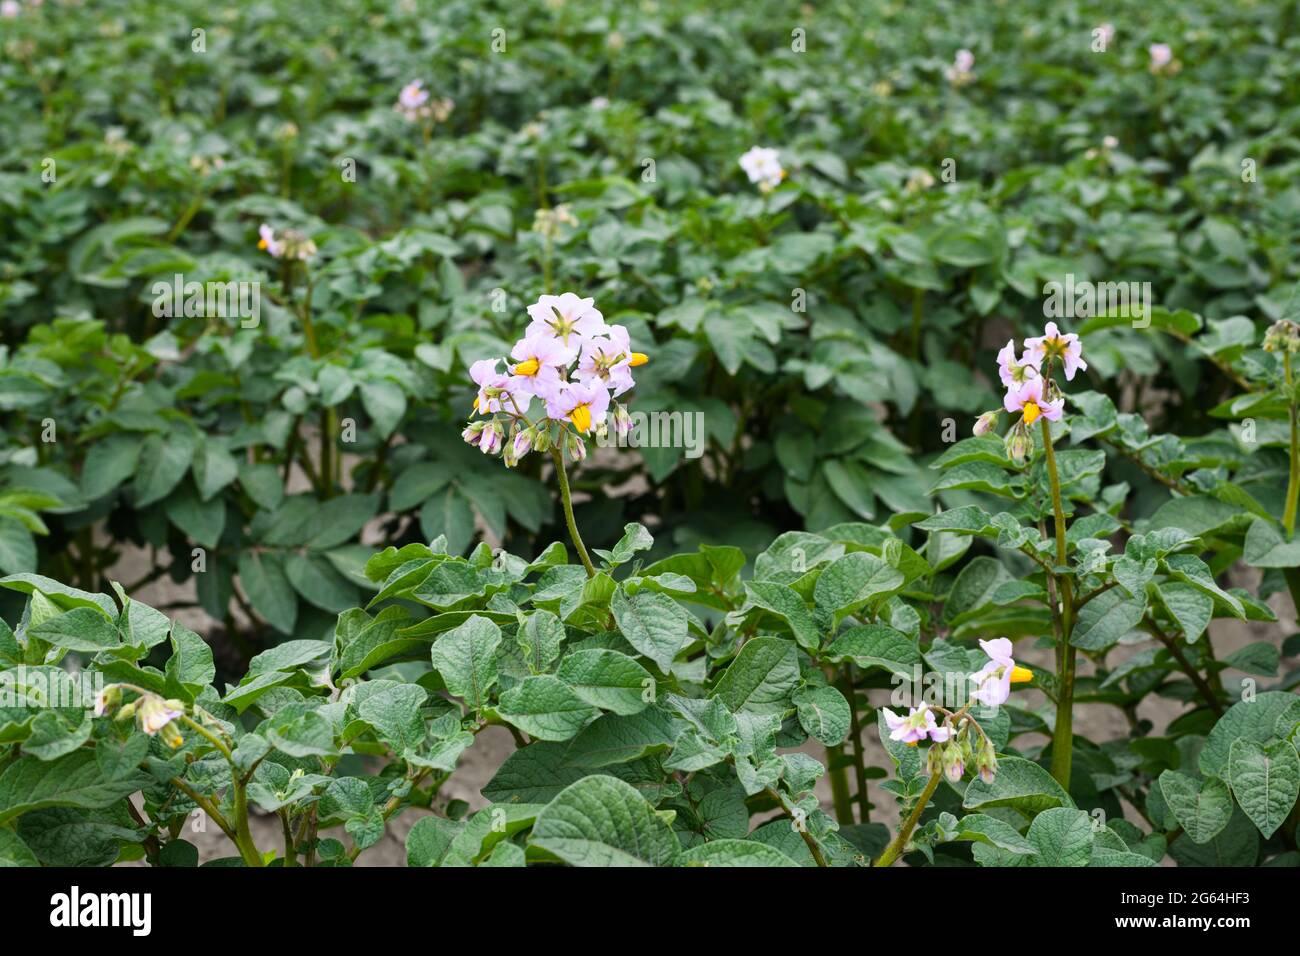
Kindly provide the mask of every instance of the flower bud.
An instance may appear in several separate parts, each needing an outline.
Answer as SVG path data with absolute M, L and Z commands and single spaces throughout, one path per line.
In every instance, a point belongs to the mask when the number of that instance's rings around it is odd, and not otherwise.
M 582 438 L 572 433 L 567 433 L 567 450 L 570 457 L 574 462 L 582 462 L 587 456 L 587 451 L 585 443 Z
M 94 717 L 102 717 L 119 706 L 122 698 L 121 687 L 116 684 L 110 684 L 97 695 L 94 707 Z
M 972 431 L 975 436 L 982 436 L 986 434 L 996 426 L 999 416 L 998 410 L 992 410 L 984 413 L 978 418 L 973 427 Z
M 955 783 L 961 780 L 965 772 L 965 765 L 961 747 L 957 745 L 950 745 L 944 748 L 943 759 L 943 765 L 944 771 L 950 781 Z
M 1023 464 L 1026 459 L 1032 451 L 1033 443 L 1022 418 L 1013 426 L 1004 439 L 1004 446 L 1008 457 L 1017 465 Z
M 613 417 L 615 432 L 620 436 L 625 436 L 631 431 L 632 425 L 631 417 L 626 406 L 621 403 L 615 403 Z

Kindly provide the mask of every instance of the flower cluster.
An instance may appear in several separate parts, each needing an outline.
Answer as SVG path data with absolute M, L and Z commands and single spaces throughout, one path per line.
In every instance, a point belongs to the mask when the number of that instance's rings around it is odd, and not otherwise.
M 454 108 L 454 101 L 447 98 L 434 99 L 423 86 L 423 81 L 418 79 L 409 83 L 401 89 L 394 110 L 409 122 L 420 122 L 431 121 L 435 123 L 445 123 Z
M 562 226 L 574 227 L 579 224 L 569 204 L 560 204 L 552 208 L 538 208 L 535 214 L 532 231 L 547 238 L 553 238 L 559 234 Z
M 1148 70 L 1155 75 L 1175 75 L 1181 70 L 1182 66 L 1181 62 L 1175 59 L 1171 48 L 1168 44 L 1158 43 L 1147 47 L 1150 59 Z
M 927 739 L 936 745 L 929 750 L 928 758 L 930 773 L 944 772 L 954 783 L 962 778 L 968 765 L 973 764 L 983 780 L 991 781 L 996 773 L 997 761 L 994 747 L 978 723 L 968 715 L 969 704 L 954 714 L 939 708 L 943 717 L 942 723 L 935 717 L 936 709 L 924 704 L 910 709 L 907 717 L 901 717 L 887 708 L 881 708 L 892 740 L 914 746 Z M 1009 699 L 1012 684 L 1032 681 L 1032 671 L 1014 664 L 1012 642 L 1006 638 L 979 642 L 990 660 L 968 679 L 973 688 L 971 700 L 987 707 L 998 707 Z
M 487 417 L 469 424 L 461 436 L 486 454 L 501 452 L 508 467 L 530 451 L 559 447 L 575 460 L 586 458 L 585 435 L 604 436 L 612 403 L 615 429 L 624 434 L 632 424 L 623 404 L 612 401 L 635 386 L 631 369 L 647 362 L 647 355 L 633 350 L 626 327 L 607 324 L 591 298 L 582 298 L 571 292 L 560 295 L 543 295 L 527 310 L 532 321 L 500 370 L 501 359 L 485 359 L 472 364 L 469 375 L 478 389 L 472 412 Z M 527 417 L 534 398 L 539 400 L 545 413 L 535 420 Z
M 1008 456 L 1018 464 L 1023 463 L 1033 445 L 1028 430 L 1040 417 L 1049 422 L 1059 421 L 1063 415 L 1064 399 L 1052 376 L 1055 365 L 1060 362 L 1067 381 L 1073 380 L 1076 373 L 1089 367 L 1082 357 L 1082 344 L 1077 333 L 1062 334 L 1054 322 L 1047 322 L 1043 335 L 1026 339 L 1021 354 L 1017 358 L 1015 341 L 1010 339 L 997 355 L 1000 381 L 1005 389 L 1003 407 L 1009 414 L 1021 413 L 1021 417 L 1007 434 L 1005 441 Z M 993 410 L 983 413 L 977 420 L 972 431 L 976 436 L 987 434 L 996 424 L 999 412 Z
M 149 736 L 161 734 L 163 741 L 174 750 L 182 745 L 183 738 L 175 722 L 184 716 L 184 705 L 181 701 L 167 699 L 131 686 L 129 689 L 138 691 L 141 696 L 125 705 L 121 705 L 123 684 L 110 684 L 102 690 L 96 699 L 93 712 L 95 717 L 103 717 L 114 711 L 113 719 L 120 721 L 136 719 L 141 730 Z
M 769 192 L 776 188 L 786 177 L 787 173 L 781 166 L 777 150 L 770 148 L 754 146 L 739 158 L 739 163 L 751 183 L 757 184 L 762 192 Z
M 1283 319 L 1276 322 L 1266 331 L 1262 348 L 1267 351 L 1294 354 L 1300 351 L 1300 326 L 1290 320 Z
M 295 230 L 287 229 L 277 232 L 264 222 L 259 228 L 259 237 L 258 248 L 267 251 L 273 258 L 285 258 L 293 260 L 306 260 L 317 254 L 317 247 L 308 236 Z
M 951 85 L 959 87 L 969 84 L 975 80 L 975 75 L 973 71 L 974 61 L 974 55 L 969 49 L 958 49 L 955 55 L 953 64 L 945 69 L 945 75 Z

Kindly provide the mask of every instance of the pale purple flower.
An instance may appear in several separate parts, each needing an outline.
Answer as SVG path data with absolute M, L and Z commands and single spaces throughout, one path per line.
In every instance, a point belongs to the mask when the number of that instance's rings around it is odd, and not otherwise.
M 147 735 L 153 735 L 162 730 L 165 726 L 183 715 L 181 710 L 174 709 L 161 699 L 150 696 L 144 699 L 139 706 L 138 712 L 141 728 Z
M 512 450 L 513 456 L 516 460 L 523 457 L 528 454 L 532 447 L 532 436 L 531 431 L 526 428 L 517 432 L 514 437 L 512 445 Z
M 996 410 L 992 410 L 984 413 L 978 418 L 972 430 L 974 435 L 978 437 L 983 436 L 990 432 L 996 425 L 1000 413 Z
M 523 414 L 527 409 L 531 401 L 531 393 L 521 388 L 512 386 L 514 382 L 511 377 L 497 371 L 498 359 L 483 359 L 472 364 L 469 371 L 472 381 L 480 387 L 474 402 L 473 411 L 483 414 L 491 414 L 506 410 Z M 489 394 L 489 389 L 502 391 Z M 509 393 L 508 399 L 504 393 Z
M 1085 370 L 1089 367 L 1082 357 L 1082 347 L 1080 337 L 1074 333 L 1063 335 L 1054 322 L 1047 322 L 1043 336 L 1025 339 L 1025 351 L 1021 361 L 1040 368 L 1045 358 L 1061 359 L 1067 380 L 1072 380 L 1077 370 L 1081 369 Z
M 1150 56 L 1150 64 L 1153 69 L 1160 69 L 1168 65 L 1171 61 L 1173 56 L 1171 47 L 1168 44 L 1160 43 L 1149 45 L 1148 51 Z
M 1064 398 L 1059 398 L 1054 401 L 1046 401 L 1043 396 L 1044 382 L 1043 378 L 1031 378 L 1019 385 L 1010 387 L 1003 398 L 1006 411 L 1013 413 L 1022 411 L 1025 425 L 1031 425 L 1041 416 L 1050 421 L 1060 421 L 1063 412 Z
M 923 704 L 918 708 L 911 708 L 906 717 L 900 717 L 887 708 L 881 708 L 890 732 L 890 739 L 910 744 L 915 744 L 928 738 L 937 743 L 946 742 L 952 734 L 948 727 L 938 725 L 933 712 L 927 705 Z
M 608 336 L 593 337 L 584 343 L 578 366 L 578 377 L 584 382 L 590 384 L 598 383 L 611 389 L 614 398 L 631 389 L 635 384 L 631 371 L 633 356 L 628 331 L 623 326 L 615 325 L 610 327 Z
M 283 255 L 284 247 L 282 242 L 276 238 L 274 230 L 268 224 L 264 223 L 259 226 L 259 248 L 268 252 L 271 256 L 278 258 Z
M 1035 377 L 1037 373 L 1036 363 L 1031 361 L 1028 353 L 1024 354 L 1018 363 L 1016 360 L 1014 339 L 1009 341 L 999 352 L 997 356 L 1000 380 L 1004 386 L 1008 387 L 1019 384 L 1029 378 Z
M 494 454 L 502 448 L 502 436 L 500 428 L 493 422 L 483 429 L 479 439 L 478 446 L 484 454 Z
M 585 434 L 591 430 L 593 424 L 604 420 L 610 401 L 610 394 L 602 385 L 577 382 L 563 383 L 553 396 L 547 399 L 547 412 L 549 417 L 555 420 L 568 420 L 572 422 L 579 433 Z
M 15 0 L 3 0 L 0 4 L 0 17 L 7 19 L 13 19 L 18 17 L 21 12 L 21 5 Z
M 422 80 L 417 79 L 409 83 L 401 89 L 398 99 L 398 104 L 401 109 L 409 111 L 415 111 L 429 100 L 429 93 L 423 87 Z
M 594 298 L 581 298 L 570 291 L 558 296 L 542 295 L 536 303 L 526 308 L 532 320 L 526 331 L 526 337 L 541 335 L 559 339 L 564 345 L 576 347 L 581 341 L 594 336 L 607 334 L 608 330 L 602 314 L 594 307 Z
M 988 641 L 980 640 L 980 645 L 990 660 L 981 670 L 972 675 L 971 680 L 975 687 L 971 697 L 986 707 L 997 707 L 1009 700 L 1011 684 L 1030 681 L 1033 675 L 1028 669 L 1017 666 L 1013 658 L 1013 643 L 1005 637 Z

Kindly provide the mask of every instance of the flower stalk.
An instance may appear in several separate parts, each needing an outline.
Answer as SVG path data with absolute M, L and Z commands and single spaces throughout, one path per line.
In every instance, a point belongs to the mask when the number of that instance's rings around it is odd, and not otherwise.
M 551 453 L 558 481 L 563 508 L 570 537 L 589 578 L 593 578 L 596 573 L 595 569 L 577 526 L 572 507 L 571 494 L 562 452 L 558 446 L 552 446 Z

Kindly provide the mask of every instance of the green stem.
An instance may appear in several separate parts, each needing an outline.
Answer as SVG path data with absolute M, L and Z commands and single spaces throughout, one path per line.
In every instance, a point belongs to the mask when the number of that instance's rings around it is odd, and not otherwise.
M 596 572 L 579 532 L 573 513 L 570 490 L 562 452 L 558 447 L 552 446 L 551 451 L 560 489 L 562 502 L 569 533 L 589 578 L 595 577 Z
M 796 827 L 818 867 L 826 867 L 827 863 L 816 840 L 803 824 Z M 784 813 L 793 823 L 798 823 L 793 813 L 787 806 L 780 794 L 773 787 L 767 787 L 765 793 L 774 800 Z
M 853 824 L 852 799 L 848 783 L 848 770 L 844 744 L 825 747 L 827 757 L 828 775 L 832 793 L 832 800 L 834 812 L 837 822 L 843 825 Z
M 943 775 L 941 766 L 932 773 L 913 810 L 894 839 L 872 866 L 878 867 L 888 867 L 900 856 L 929 802 Z
M 851 670 L 851 665 L 845 664 L 843 671 L 843 681 L 842 690 L 849 704 L 851 719 L 851 725 L 853 760 L 858 808 L 858 819 L 860 823 L 868 823 L 870 818 L 870 803 L 867 788 L 866 768 L 862 734 L 862 728 L 857 709 Z
M 1059 612 L 1061 627 L 1060 642 L 1057 649 L 1057 705 L 1052 748 L 1051 772 L 1054 778 L 1068 791 L 1071 771 L 1073 739 L 1072 718 L 1076 657 L 1076 650 L 1071 644 L 1073 604 L 1072 584 L 1067 574 L 1054 573 L 1060 596 Z M 1056 564 L 1058 569 L 1065 569 L 1067 557 L 1066 536 L 1067 531 L 1060 489 L 1059 475 L 1048 421 L 1045 417 L 1040 420 L 1053 503 L 1056 546 Z
M 235 835 L 235 841 L 245 865 L 251 867 L 261 867 L 263 863 L 261 855 L 256 846 L 249 827 L 246 789 L 243 782 L 236 775 L 232 776 Z
M 1289 395 L 1290 455 L 1289 481 L 1283 516 L 1283 524 L 1288 538 L 1293 534 L 1296 520 L 1297 504 L 1300 499 L 1300 424 L 1295 396 L 1290 353 L 1284 353 L 1284 363 L 1286 383 Z

